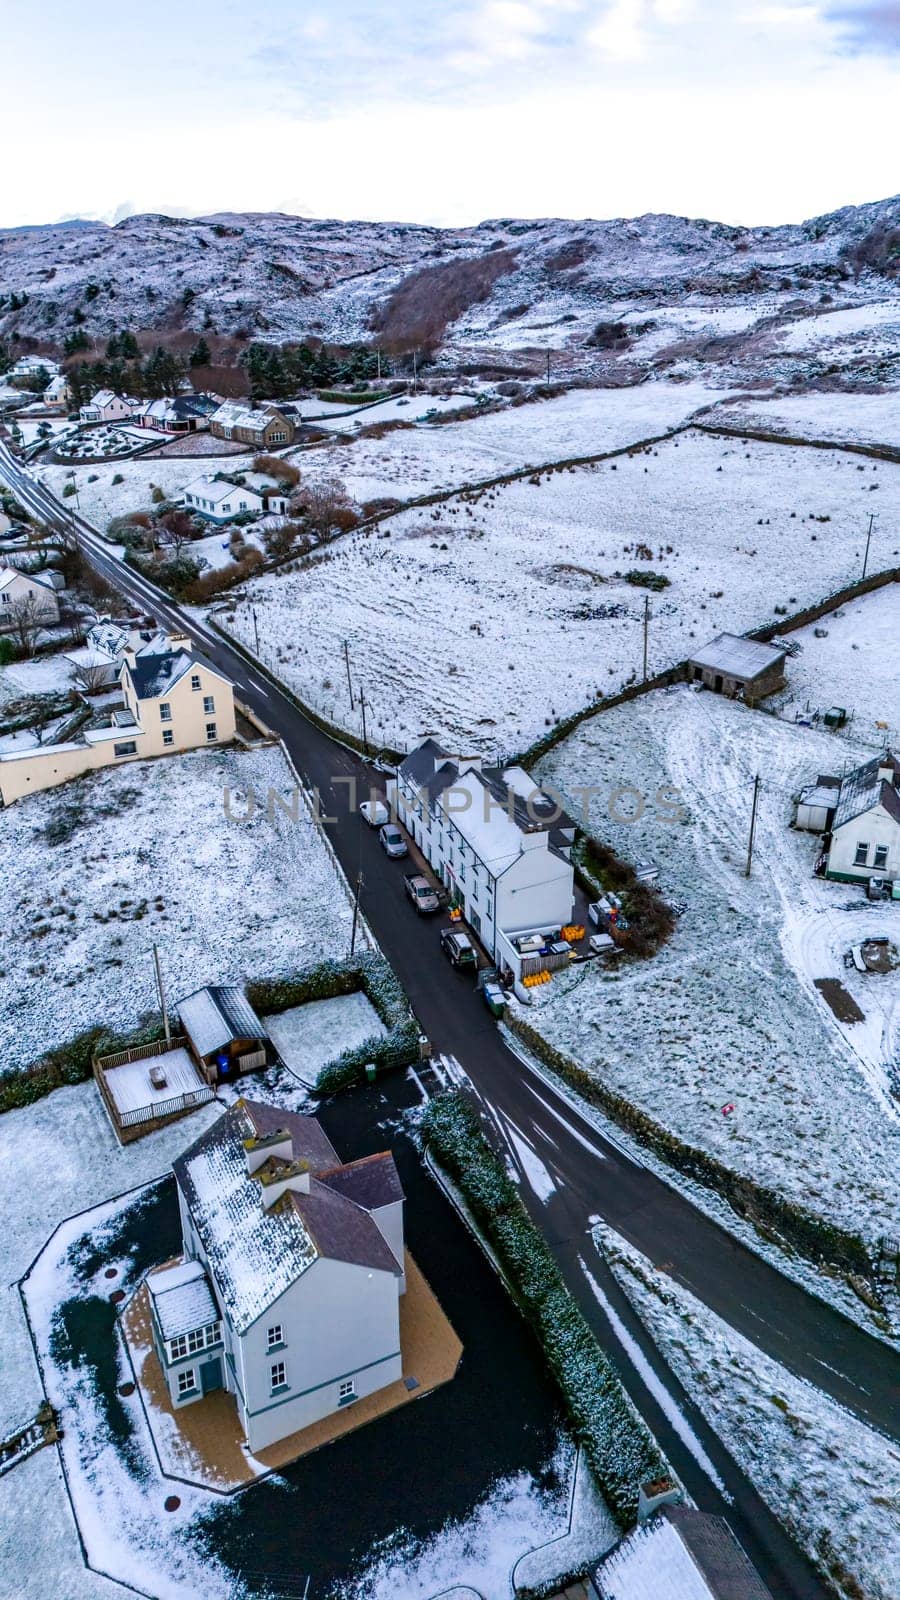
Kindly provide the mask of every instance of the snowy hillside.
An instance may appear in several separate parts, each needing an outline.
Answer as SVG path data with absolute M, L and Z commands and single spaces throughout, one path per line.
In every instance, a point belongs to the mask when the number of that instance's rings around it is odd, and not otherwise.
M 893 371 L 891 329 L 900 316 L 890 239 L 900 220 L 900 199 L 890 199 L 789 226 L 749 229 L 664 215 L 608 220 L 492 220 L 466 230 L 250 214 L 189 219 L 139 215 L 118 223 L 0 232 L 0 337 L 57 347 L 75 325 L 100 340 L 122 326 L 173 334 L 186 329 L 277 341 L 314 334 L 331 341 L 370 339 L 403 347 L 424 341 L 448 356 L 538 371 L 551 350 L 566 371 L 616 373 L 627 382 L 649 371 L 683 372 L 719 366 L 757 384 L 795 376 L 889 382 Z

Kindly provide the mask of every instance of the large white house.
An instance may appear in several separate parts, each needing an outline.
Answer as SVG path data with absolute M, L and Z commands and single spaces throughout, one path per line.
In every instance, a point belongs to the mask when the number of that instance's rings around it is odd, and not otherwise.
M 575 829 L 571 818 L 519 767 L 486 767 L 479 757 L 453 758 L 433 739 L 427 739 L 404 759 L 388 786 L 388 795 L 400 818 L 462 910 L 464 916 L 494 960 L 516 969 L 509 941 L 517 935 L 556 932 L 572 920 L 574 872 L 570 857 Z
M 828 849 L 826 877 L 842 881 L 866 883 L 872 875 L 900 882 L 900 761 L 888 750 L 841 778 L 831 825 L 831 841 Z
M 171 648 L 142 656 L 129 647 L 123 655 L 119 676 L 124 706 L 112 712 L 107 725 L 87 728 L 78 740 L 0 753 L 0 804 L 8 805 L 26 795 L 56 786 L 92 770 L 132 760 L 160 756 L 233 741 L 236 729 L 233 684 L 209 662 L 192 654 L 188 639 L 170 639 Z
M 109 423 L 129 419 L 135 416 L 141 411 L 142 403 L 138 398 L 118 394 L 107 388 L 95 393 L 89 403 L 80 407 L 79 416 L 82 423 Z
M 204 474 L 190 482 L 183 492 L 183 502 L 186 510 L 197 513 L 209 521 L 221 525 L 233 520 L 235 516 L 245 512 L 259 513 L 265 508 L 262 495 L 245 486 L 238 486 L 209 474 Z
M 399 1301 L 405 1289 L 403 1191 L 389 1151 L 343 1165 L 317 1121 L 273 1105 L 240 1099 L 174 1163 L 184 1245 L 183 1261 L 147 1275 L 155 1347 L 174 1408 L 201 1401 L 210 1391 L 223 1388 L 233 1394 L 250 1452 L 258 1451 L 402 1378 Z

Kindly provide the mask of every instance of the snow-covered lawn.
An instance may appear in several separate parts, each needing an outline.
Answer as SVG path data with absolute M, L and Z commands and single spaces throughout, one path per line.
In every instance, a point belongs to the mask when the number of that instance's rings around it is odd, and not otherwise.
M 66 691 L 73 687 L 73 669 L 62 652 L 0 667 L 0 711 L 11 702 L 30 696 Z
M 869 905 L 855 888 L 812 879 L 818 839 L 791 831 L 792 797 L 806 779 L 832 766 L 838 743 L 825 733 L 788 724 L 730 701 L 684 688 L 660 691 L 587 721 L 540 764 L 535 776 L 558 785 L 581 815 L 580 786 L 598 786 L 589 810 L 592 830 L 630 861 L 649 858 L 660 864 L 662 891 L 687 903 L 671 942 L 653 959 L 606 972 L 592 964 L 555 979 L 526 1014 L 542 1034 L 686 1142 L 872 1240 L 895 1231 L 900 1195 L 900 1126 L 886 1071 L 900 1049 L 900 974 L 848 977 L 841 955 L 865 933 L 883 932 L 900 942 L 900 904 Z M 826 976 L 844 981 L 865 1014 L 866 1023 L 840 1024 L 813 983 Z M 744 876 L 754 773 L 763 776 L 752 877 Z M 849 763 L 868 754 L 841 740 L 839 748 Z M 616 815 L 639 814 L 633 823 L 612 820 Z
M 794 1376 L 759 1350 L 671 1278 L 653 1268 L 647 1259 L 603 1224 L 596 1236 L 616 1275 L 659 1348 L 733 1456 L 801 1547 L 827 1570 L 835 1557 L 867 1600 L 893 1600 L 900 1591 L 900 1450 L 810 1384 Z
M 288 1070 L 306 1086 L 314 1087 L 322 1068 L 346 1051 L 358 1048 L 370 1039 L 383 1036 L 386 1031 L 366 994 L 358 993 L 309 1003 L 263 1018 L 268 1034 Z
M 150 510 L 153 486 L 160 487 L 167 499 L 176 499 L 185 487 L 202 472 L 214 475 L 218 470 L 232 474 L 250 469 L 253 455 L 196 458 L 141 458 L 98 464 L 90 470 L 97 480 L 88 483 L 88 469 L 58 465 L 40 465 L 35 468 L 38 477 L 58 497 L 74 469 L 80 512 L 104 534 L 111 518 L 133 511 Z M 122 482 L 114 485 L 113 478 L 121 475 Z
M 317 829 L 301 805 L 296 823 L 281 809 L 270 821 L 265 812 L 270 787 L 285 795 L 294 790 L 294 781 L 279 749 L 244 752 L 233 749 L 192 753 L 101 772 L 18 803 L 0 813 L 0 851 L 4 859 L 6 923 L 2 964 L 7 997 L 0 1026 L 0 1059 L 4 1070 L 28 1063 L 43 1051 L 98 1023 L 127 1030 L 156 1005 L 151 947 L 158 941 L 170 1002 L 206 982 L 241 982 L 247 977 L 286 974 L 349 946 L 351 914 L 348 892 Z M 224 793 L 230 789 L 233 816 L 244 816 L 243 794 L 252 789 L 260 804 L 249 821 L 228 820 Z
M 893 584 L 855 600 L 789 636 L 801 646 L 801 652 L 788 660 L 789 690 L 778 700 L 783 716 L 805 715 L 808 708 L 822 712 L 835 705 L 844 708 L 852 719 L 852 733 L 861 740 L 882 743 L 900 730 L 900 675 L 895 652 L 900 635 L 900 585 Z M 836 741 L 833 763 L 839 773 L 844 759 L 840 741 Z
M 883 393 L 821 392 L 792 395 L 780 395 L 768 400 L 762 397 L 724 404 L 705 420 L 712 422 L 719 420 L 729 426 L 745 426 L 792 436 L 877 445 L 900 446 L 900 392 L 893 390 Z
M 622 574 L 657 572 L 670 586 L 650 597 L 649 672 L 679 661 L 722 629 L 740 632 L 770 620 L 778 604 L 790 611 L 836 590 L 861 570 L 867 514 L 877 503 L 885 523 L 900 512 L 900 468 L 880 463 L 876 474 L 842 453 L 728 441 L 692 432 L 645 452 L 488 491 L 474 503 L 461 495 L 433 508 L 409 509 L 375 528 L 340 541 L 299 571 L 266 576 L 253 583 L 229 626 L 252 648 L 255 607 L 263 657 L 297 693 L 331 720 L 359 732 L 358 711 L 351 714 L 340 653 L 347 639 L 355 674 L 369 700 L 369 729 L 381 743 L 406 747 L 427 731 L 489 750 L 527 747 L 554 722 L 633 679 L 641 669 L 645 589 L 625 583 Z M 465 426 L 476 429 L 522 416 L 524 409 Z M 534 408 L 538 423 L 552 403 Z
M 422 422 L 432 412 L 450 412 L 471 406 L 478 397 L 474 391 L 470 393 L 457 393 L 447 396 L 440 396 L 427 393 L 405 393 L 359 410 L 346 405 L 334 405 L 313 400 L 303 403 L 302 414 L 327 431 L 350 431 L 373 423 L 400 420 L 412 423 Z

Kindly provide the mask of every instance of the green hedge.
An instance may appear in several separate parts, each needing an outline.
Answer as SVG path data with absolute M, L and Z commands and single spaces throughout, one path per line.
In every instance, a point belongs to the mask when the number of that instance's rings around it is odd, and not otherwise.
M 610 1506 L 626 1526 L 635 1522 L 639 1483 L 662 1476 L 667 1469 L 650 1433 L 633 1410 L 618 1377 L 565 1286 L 548 1246 L 527 1214 L 517 1190 L 485 1138 L 475 1110 L 461 1095 L 452 1091 L 429 1101 L 422 1124 L 427 1146 L 460 1188 L 475 1218 L 495 1252 L 518 1305 L 539 1338 L 549 1367 L 561 1390 L 577 1437 L 582 1441 L 591 1469 Z
M 864 1239 L 808 1211 L 788 1198 L 729 1168 L 708 1153 L 683 1142 L 631 1102 L 602 1083 L 597 1077 L 548 1042 L 534 1027 L 513 1012 L 507 1015 L 508 1026 L 549 1069 L 574 1088 L 583 1099 L 597 1107 L 675 1170 L 681 1172 L 722 1196 L 736 1213 L 816 1264 L 826 1263 L 867 1280 L 874 1292 L 873 1269 Z
M 376 952 L 365 952 L 340 960 L 329 960 L 304 970 L 290 978 L 254 982 L 247 985 L 247 998 L 258 1012 L 272 1014 L 309 1002 L 364 992 L 387 1031 L 386 1035 L 376 1036 L 343 1053 L 325 1066 L 319 1076 L 316 1089 L 328 1094 L 363 1082 L 365 1065 L 373 1062 L 379 1074 L 414 1063 L 419 1057 L 419 1028 L 411 1014 L 405 993 L 388 962 Z
M 161 1018 L 153 1015 L 134 1033 L 124 1036 L 115 1035 L 100 1026 L 82 1032 L 66 1043 L 49 1051 L 29 1066 L 11 1071 L 0 1076 L 0 1113 L 26 1106 L 35 1102 L 60 1087 L 80 1083 L 91 1078 L 93 1055 L 108 1055 L 164 1039 L 164 1030 Z

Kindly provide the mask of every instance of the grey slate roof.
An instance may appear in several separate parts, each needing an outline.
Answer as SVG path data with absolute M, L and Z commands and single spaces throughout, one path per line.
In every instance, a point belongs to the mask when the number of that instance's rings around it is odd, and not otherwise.
M 206 986 L 178 1001 L 176 1006 L 182 1027 L 199 1056 L 204 1057 L 238 1039 L 266 1040 L 267 1036 L 265 1028 L 239 986 Z
M 201 667 L 223 681 L 227 681 L 219 670 L 201 655 L 183 649 L 138 655 L 136 660 L 127 664 L 139 700 L 160 698 L 170 691 L 186 674 Z
M 897 786 L 900 782 L 900 764 L 890 751 L 886 751 L 845 776 L 841 781 L 839 797 L 832 826 L 836 829 L 866 813 L 879 804 L 883 805 L 891 817 L 900 823 L 900 793 Z M 894 781 L 879 778 L 879 770 L 890 767 L 894 775 Z
M 774 1600 L 723 1518 L 680 1505 L 664 1505 L 658 1513 L 631 1531 L 601 1562 L 594 1575 L 594 1584 L 602 1600 Z
M 399 767 L 399 774 L 418 787 L 424 786 L 426 782 L 434 776 L 436 763 L 447 759 L 449 754 L 435 739 L 427 738 L 415 749 L 409 753 Z
M 705 1578 L 713 1595 L 722 1600 L 772 1600 L 771 1594 L 735 1537 L 724 1518 L 682 1505 L 668 1505 L 661 1508 L 661 1515 L 673 1525 Z
M 403 1200 L 403 1192 L 395 1164 L 389 1151 L 375 1155 L 318 1173 L 319 1182 L 372 1211 Z
M 400 1275 L 402 1269 L 368 1209 L 339 1190 L 333 1181 L 341 1163 L 317 1120 L 268 1104 L 240 1099 L 173 1164 L 174 1173 L 209 1263 L 210 1276 L 232 1328 L 240 1335 L 321 1256 Z M 306 1163 L 310 1172 L 309 1194 L 290 1189 L 269 1210 L 264 1206 L 259 1178 L 248 1174 L 244 1140 L 265 1138 L 280 1131 L 290 1136 L 293 1162 Z M 265 1163 L 275 1178 L 280 1162 L 273 1155 Z M 317 1177 L 320 1172 L 328 1175 L 328 1183 Z
M 760 675 L 778 662 L 783 661 L 788 653 L 786 648 L 723 632 L 689 657 L 689 662 L 723 674 L 749 681 Z
M 202 1264 L 197 1261 L 187 1261 L 178 1265 L 148 1274 L 146 1282 L 162 1337 L 167 1340 L 204 1327 L 219 1320 L 219 1314 Z

